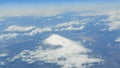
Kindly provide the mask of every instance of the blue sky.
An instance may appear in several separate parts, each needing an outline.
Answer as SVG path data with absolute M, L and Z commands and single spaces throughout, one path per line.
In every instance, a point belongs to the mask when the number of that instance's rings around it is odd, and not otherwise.
M 41 12 L 42 13 L 48 14 L 49 13 L 53 13 L 67 11 L 78 11 L 82 9 L 83 10 L 88 9 L 86 10 L 91 9 L 97 9 L 95 10 L 101 9 L 103 10 L 104 9 L 119 8 L 120 4 L 119 6 L 120 0 L 0 0 L 0 13 L 1 11 L 0 15 L 2 16 L 6 16 L 17 15 L 24 14 L 22 15 L 26 14 L 30 15 L 31 14 L 36 13 L 36 15 Z
M 81 3 L 116 3 L 120 2 L 120 0 L 0 0 L 0 4 L 14 4 L 27 3 L 25 4 L 29 3 L 33 4 L 38 3 L 59 3 L 57 4 L 62 3 L 74 3 L 72 2 Z
M 77 5 L 82 6 L 92 6 L 90 5 L 97 6 L 104 6 L 105 4 L 105 7 L 108 6 L 106 7 L 111 6 L 118 6 L 120 2 L 120 0 L 0 0 L 0 7 L 2 7 L 6 6 L 10 7 L 13 6 L 11 7 L 18 6 L 33 6 L 38 5 L 36 6 L 40 5 L 39 6 L 43 5 L 46 6 L 51 6 L 49 5 L 55 6 L 60 5 L 58 6 L 62 5 L 66 5 L 73 6 Z

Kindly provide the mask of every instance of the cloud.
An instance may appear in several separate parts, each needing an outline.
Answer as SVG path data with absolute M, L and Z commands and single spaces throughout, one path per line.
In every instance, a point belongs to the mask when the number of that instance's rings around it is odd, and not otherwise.
M 5 65 L 5 63 L 1 61 L 0 60 L 0 65 Z
M 21 32 L 24 34 L 22 35 L 27 35 L 32 36 L 36 34 L 44 32 L 57 31 L 68 31 L 73 30 L 71 31 L 76 30 L 80 30 L 84 29 L 84 24 L 87 23 L 88 19 L 87 21 L 85 20 L 81 20 L 83 21 L 72 21 L 59 24 L 58 24 L 54 26 L 52 26 L 41 28 L 33 26 L 23 26 L 13 25 L 8 27 L 5 31 L 10 32 Z M 82 22 L 84 23 L 81 23 Z
M 120 30 L 120 21 L 113 21 L 107 25 L 109 25 L 109 31 L 116 30 Z
M 23 16 L 53 16 L 61 13 L 66 10 L 64 9 L 66 8 L 62 9 L 64 8 L 60 8 L 56 10 L 57 7 L 52 6 L 49 8 L 45 6 L 42 6 L 42 8 L 39 6 L 23 6 L 25 7 L 18 6 L 20 7 L 16 6 L 18 7 L 8 7 L 10 8 L 6 7 L 0 7 L 1 10 L 0 11 L 1 11 L 0 16 L 1 17 L 10 17 Z M 7 9 L 6 10 L 6 8 L 7 8 Z M 43 10 L 43 8 L 44 8 L 44 9 Z M 8 13 L 8 11 L 9 11 L 9 12 Z
M 84 28 L 84 26 L 76 27 L 71 27 L 73 26 L 69 27 L 65 27 L 57 29 L 53 29 L 56 31 L 71 31 L 76 30 L 74 31 L 79 30 L 85 29 Z
M 14 56 L 13 58 L 9 59 L 9 62 L 15 61 L 17 59 L 21 59 L 21 60 L 30 64 L 35 62 L 38 61 L 42 61 L 48 63 L 57 63 L 57 64 L 62 66 L 62 68 L 70 68 L 74 67 L 79 68 L 83 68 L 87 67 L 91 66 L 93 64 L 91 63 L 98 62 L 98 63 L 104 60 L 101 60 L 103 59 L 91 57 L 86 53 L 90 52 L 92 51 L 86 48 L 82 46 L 84 45 L 82 45 L 76 42 L 66 38 L 59 35 L 54 34 L 52 35 L 49 37 L 43 40 L 42 45 L 44 46 L 40 46 L 36 48 L 38 49 L 32 51 L 28 50 L 24 50 L 20 53 L 19 54 Z M 83 66 L 85 65 L 83 64 L 88 64 L 88 66 L 87 65 Z
M 89 18 L 87 18 L 80 20 L 76 18 L 77 19 L 69 22 L 65 22 L 60 24 L 58 24 L 54 26 L 53 27 L 55 31 L 71 31 L 76 30 L 74 31 L 79 30 L 83 30 L 85 25 L 90 21 L 92 20 Z
M 0 57 L 4 57 L 9 55 L 6 53 L 2 53 L 1 52 Z
M 24 6 L 26 5 L 23 6 L 13 5 L 17 7 L 8 6 L 4 5 L 6 6 L 1 6 L 0 8 L 1 14 L 0 12 L 0 17 L 9 17 L 24 16 L 56 16 L 58 14 L 69 11 L 80 12 L 82 11 L 80 10 L 82 10 L 86 12 L 87 13 L 82 14 L 80 14 L 84 16 L 87 15 L 91 16 L 92 15 L 99 15 L 97 13 L 93 12 L 93 11 L 101 12 L 103 11 L 102 7 L 101 9 L 99 8 L 98 10 L 98 8 L 94 6 L 96 8 L 92 8 L 94 7 L 90 5 L 88 6 L 87 4 L 88 7 L 83 6 L 81 5 L 80 7 L 80 4 L 72 5 L 73 6 L 69 5 L 64 5 L 58 6 L 60 5 L 53 5 L 55 6 L 51 5 L 48 6 L 48 4 L 46 5 L 38 5 L 30 6 L 32 5 L 26 6 L 28 5 Z M 90 12 L 91 13 L 89 13 L 85 11 L 88 11 L 90 10 Z M 104 11 L 105 13 L 105 8 Z M 93 10 L 92 12 L 91 10 Z M 60 18 L 59 16 L 58 18 Z
M 52 31 L 52 28 L 47 27 L 45 28 L 37 28 L 28 33 L 25 33 L 25 35 L 29 35 L 32 36 L 38 33 L 47 32 Z
M 109 17 L 109 21 L 115 21 L 113 20 L 117 21 L 115 20 L 120 20 L 119 18 L 120 16 L 119 12 L 120 14 L 120 10 L 112 10 L 108 12 L 108 15 L 111 15 Z
M 116 42 L 120 42 L 120 38 L 118 38 L 114 41 Z
M 108 23 L 109 29 L 109 31 L 116 30 L 120 30 L 120 10 L 114 10 L 112 11 L 111 11 L 108 13 L 109 17 L 108 16 L 108 21 L 111 21 Z
M 69 22 L 65 22 L 60 24 L 58 24 L 55 26 L 53 27 L 57 28 L 68 27 L 72 27 L 76 25 L 79 26 L 77 25 L 81 25 L 81 26 L 86 24 L 90 21 L 92 20 L 89 18 L 87 18 L 80 20 L 76 18 L 77 19 Z
M 24 26 L 18 26 L 14 25 L 9 27 L 5 30 L 11 32 L 17 31 L 18 32 L 22 32 L 29 31 L 35 28 L 34 26 L 30 26 L 26 27 L 28 26 L 24 27 L 26 26 L 22 27 Z
M 84 19 L 80 21 L 75 21 L 65 22 L 60 24 L 54 25 L 56 26 L 51 26 L 42 28 L 34 27 L 36 28 L 27 33 L 25 33 L 25 35 L 29 35 L 32 36 L 36 34 L 44 32 L 57 31 L 67 31 L 80 30 L 84 29 L 84 25 L 87 23 L 89 23 L 87 22 L 91 20 L 89 19 Z M 25 28 L 24 27 L 24 29 L 25 29 Z
M 7 40 L 17 37 L 19 35 L 16 33 L 7 33 L 9 34 L 4 34 L 0 35 L 0 40 Z
M 61 19 L 62 17 L 63 16 L 58 16 L 57 19 Z
M 25 33 L 23 34 L 26 35 L 32 36 L 39 33 L 45 32 L 58 31 L 67 31 L 80 30 L 84 29 L 84 26 L 76 27 L 69 26 L 71 27 L 67 26 L 69 27 L 56 28 L 53 26 L 54 27 L 49 27 L 41 28 L 37 28 L 33 30 L 29 31 L 31 32 Z
M 38 34 L 44 32 L 57 31 L 70 31 L 83 30 L 85 25 L 91 21 L 91 18 L 84 18 L 80 20 L 79 19 L 78 17 L 77 19 L 77 15 L 74 19 L 74 20 L 68 22 L 64 22 L 57 24 L 53 26 L 43 27 L 43 28 L 32 26 L 22 26 L 14 25 L 10 26 L 5 30 L 8 32 L 12 32 L 16 31 L 19 32 L 23 32 L 24 35 L 27 35 L 32 36 L 36 34 Z M 55 17 L 59 19 L 63 17 L 61 16 L 57 16 L 59 17 Z M 50 20 L 52 20 L 52 18 L 47 19 Z

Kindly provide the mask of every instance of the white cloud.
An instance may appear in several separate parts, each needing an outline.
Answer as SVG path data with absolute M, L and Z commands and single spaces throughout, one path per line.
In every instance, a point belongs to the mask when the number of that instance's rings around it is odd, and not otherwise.
M 53 26 L 51 27 L 39 28 L 34 29 L 27 33 L 24 33 L 24 35 L 28 35 L 32 36 L 36 34 L 44 32 L 57 31 L 67 31 L 76 30 L 80 30 L 84 29 L 84 26 L 75 27 L 71 26 L 64 27 L 64 25 L 62 28 L 58 28 L 55 26 L 56 27 Z M 60 25 L 61 25 L 61 24 L 60 23 Z
M 80 30 L 84 29 L 85 24 L 86 24 L 90 21 L 92 20 L 89 18 L 84 19 L 80 20 L 76 18 L 77 19 L 69 22 L 65 22 L 60 24 L 58 24 L 54 26 L 53 27 L 55 31 L 62 31 L 75 30 Z
M 76 27 L 69 26 L 71 27 L 66 27 L 54 29 L 56 31 L 69 31 L 76 30 L 80 30 L 84 29 L 84 26 Z
M 108 14 L 109 16 L 108 21 L 110 21 L 108 24 L 109 28 L 109 31 L 116 30 L 120 30 L 120 10 L 112 10 L 114 11 L 110 11 Z
M 1 61 L 0 60 L 0 65 L 5 65 L 5 63 Z
M 78 68 L 82 68 L 91 66 L 92 63 L 97 62 L 101 62 L 102 60 L 98 58 L 90 57 L 87 53 L 92 51 L 84 47 L 80 44 L 76 42 L 61 36 L 54 34 L 52 35 L 51 36 L 47 38 L 42 42 L 44 46 L 41 46 L 37 47 L 37 49 L 33 51 L 27 50 L 22 51 L 21 53 L 15 56 L 11 59 L 8 60 L 11 62 L 15 60 L 21 58 L 21 60 L 29 63 L 34 63 L 36 61 L 43 61 L 47 63 L 57 63 L 57 64 L 62 66 L 62 68 L 70 68 L 74 67 Z M 88 64 L 88 66 L 83 66 L 83 64 Z M 43 49 L 43 47 L 47 47 L 45 46 L 49 46 L 45 49 Z
M 62 17 L 63 16 L 58 16 L 57 19 L 61 19 Z
M 51 16 L 56 15 L 63 12 L 64 11 L 66 10 L 61 8 L 60 10 L 60 8 L 56 10 L 53 10 L 57 8 L 53 6 L 51 8 L 49 5 L 50 8 L 43 6 L 42 5 L 42 9 L 40 6 L 33 6 L 29 7 L 31 6 L 27 7 L 28 6 L 20 7 L 19 5 L 19 9 L 17 5 L 17 7 L 10 7 L 6 9 L 4 8 L 6 7 L 1 8 L 1 6 L 0 9 L 3 9 L 1 10 L 0 11 L 1 11 L 0 16 L 1 17 L 9 17 L 22 16 Z M 43 10 L 43 8 L 44 8 L 44 9 Z M 9 11 L 9 12 L 8 13 L 8 11 Z
M 34 26 L 27 26 L 29 27 L 25 26 L 27 27 L 13 25 L 13 26 L 8 27 L 6 30 L 7 31 L 14 32 L 15 31 L 20 32 L 29 31 L 35 28 Z
M 119 15 L 120 11 L 120 10 L 112 10 L 108 12 L 108 15 L 111 15 L 109 17 L 109 21 L 113 21 L 120 20 L 119 16 L 120 18 L 120 13 Z
M 120 21 L 113 21 L 107 25 L 109 25 L 109 31 L 116 30 L 120 30 Z
M 116 42 L 120 42 L 120 38 L 118 38 L 114 41 Z
M 7 33 L 9 34 L 4 34 L 0 35 L 0 40 L 8 40 L 16 37 L 17 36 L 19 35 L 16 33 Z
M 67 22 L 60 24 L 58 24 L 54 27 L 58 28 L 63 27 L 72 26 L 74 24 L 79 24 L 79 22 L 71 21 L 72 22 Z
M 83 19 L 85 20 L 77 21 L 72 21 L 59 24 L 55 25 L 56 26 L 52 26 L 41 28 L 37 28 L 37 27 L 29 32 L 30 33 L 25 33 L 25 35 L 29 35 L 32 36 L 36 34 L 44 32 L 57 31 L 67 31 L 76 30 L 80 30 L 84 29 L 84 25 L 87 23 L 89 23 L 87 22 L 91 20 L 89 19 Z M 78 26 L 76 27 L 73 26 Z
M 39 33 L 45 32 L 52 31 L 52 28 L 47 27 L 45 28 L 37 28 L 28 33 L 25 33 L 25 35 L 30 35 L 31 36 L 36 34 Z
M 4 57 L 9 55 L 6 53 L 2 53 L 1 52 L 0 57 Z
M 81 26 L 77 28 L 71 27 L 67 27 L 66 30 L 80 30 L 84 29 L 84 26 Z
M 58 28 L 67 27 L 72 27 L 74 25 L 81 25 L 81 26 L 86 24 L 90 21 L 92 20 L 89 18 L 84 19 L 80 20 L 76 18 L 77 19 L 69 22 L 65 22 L 61 24 L 56 24 L 58 25 L 54 26 L 54 28 Z

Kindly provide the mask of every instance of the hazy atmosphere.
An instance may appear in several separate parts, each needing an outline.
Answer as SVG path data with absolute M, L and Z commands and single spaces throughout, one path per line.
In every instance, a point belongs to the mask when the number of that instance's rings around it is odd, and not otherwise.
M 119 68 L 120 66 L 120 9 L 119 5 L 120 1 L 118 0 L 0 0 L 0 68 Z

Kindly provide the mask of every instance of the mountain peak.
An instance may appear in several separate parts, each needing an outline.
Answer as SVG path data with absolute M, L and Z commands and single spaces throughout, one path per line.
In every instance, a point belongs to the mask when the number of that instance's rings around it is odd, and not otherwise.
M 61 45 L 61 46 L 65 45 L 69 43 L 72 43 L 72 41 L 66 38 L 56 34 L 54 34 L 45 39 L 43 43 L 45 44 L 56 45 Z
M 61 48 L 63 48 L 75 51 L 80 52 L 87 52 L 88 50 L 88 49 L 83 47 L 83 46 L 76 42 L 62 36 L 55 34 L 54 34 L 50 36 L 43 41 L 44 46 L 45 45 L 57 46 L 58 46 L 58 45 L 63 47 Z

